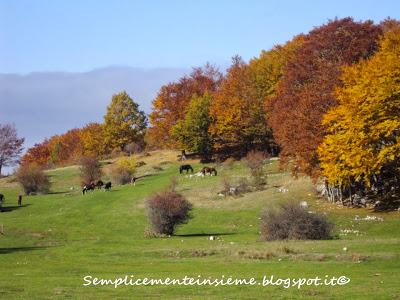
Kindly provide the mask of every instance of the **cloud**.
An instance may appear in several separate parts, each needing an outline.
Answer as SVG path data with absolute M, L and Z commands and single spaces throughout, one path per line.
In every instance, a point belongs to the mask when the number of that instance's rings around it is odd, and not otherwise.
M 145 69 L 126 67 L 109 67 L 82 73 L 72 73 L 54 72 L 32 73 L 26 75 L 8 74 L 0 74 L 0 123 L 15 123 L 19 136 L 26 138 L 25 147 L 29 147 L 47 137 L 65 132 L 69 129 L 82 126 L 90 122 L 101 122 L 104 114 L 113 94 L 125 90 L 140 105 L 141 109 L 148 113 L 151 108 L 151 101 L 155 96 L 162 85 L 175 80 L 190 70 L 169 68 Z

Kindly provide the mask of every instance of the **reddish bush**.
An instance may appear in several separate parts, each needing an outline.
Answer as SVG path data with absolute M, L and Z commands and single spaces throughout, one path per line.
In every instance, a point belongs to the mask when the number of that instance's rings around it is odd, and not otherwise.
M 85 156 L 80 159 L 81 169 L 80 167 L 82 184 L 84 185 L 101 179 L 102 173 L 101 166 L 97 158 L 93 156 Z
M 173 234 L 176 225 L 182 224 L 187 222 L 190 218 L 190 213 L 192 206 L 183 196 L 172 189 L 169 189 L 157 194 L 150 198 L 147 202 L 148 210 L 148 214 L 149 220 L 152 226 L 154 231 L 158 234 L 167 234 L 169 235 Z
M 251 175 L 253 180 L 253 184 L 255 188 L 260 189 L 262 189 L 266 183 L 266 180 L 264 170 L 264 165 L 265 155 L 263 152 L 255 151 L 250 151 L 247 155 L 245 159 L 245 161 L 250 170 Z
M 27 195 L 35 193 L 47 193 L 50 188 L 50 182 L 47 175 L 44 173 L 43 169 L 36 164 L 25 165 L 20 167 L 16 173 L 16 179 L 21 185 L 24 191 Z

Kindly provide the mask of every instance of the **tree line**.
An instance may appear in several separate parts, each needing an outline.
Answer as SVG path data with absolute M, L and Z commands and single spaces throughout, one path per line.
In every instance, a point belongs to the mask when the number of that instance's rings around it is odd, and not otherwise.
M 103 123 L 90 123 L 82 128 L 74 128 L 61 135 L 56 135 L 39 143 L 28 149 L 24 156 L 21 159 L 21 165 L 29 165 L 33 163 L 47 167 L 55 165 L 62 165 L 72 163 L 78 160 L 83 156 L 92 156 L 102 158 L 109 156 L 115 151 L 117 156 L 122 150 L 131 153 L 139 151 L 144 148 L 144 137 L 147 125 L 147 119 L 145 113 L 139 109 L 138 105 L 124 90 L 123 92 L 113 95 L 110 104 L 107 108 Z
M 304 34 L 299 35 L 282 45 L 277 45 L 246 63 L 238 56 L 234 57 L 231 65 L 224 76 L 210 65 L 196 69 L 188 76 L 182 77 L 179 81 L 163 86 L 153 102 L 153 110 L 149 116 L 150 126 L 147 136 L 147 141 L 161 147 L 186 149 L 200 154 L 205 161 L 213 157 L 241 157 L 253 150 L 268 152 L 272 155 L 279 153 L 282 164 L 290 167 L 294 175 L 301 173 L 309 175 L 316 181 L 323 180 L 323 193 L 331 200 L 350 204 L 387 199 L 391 203 L 398 201 L 400 181 L 400 117 L 399 71 L 400 37 L 399 22 L 390 18 L 376 25 L 372 21 L 356 22 L 351 18 L 333 20 Z

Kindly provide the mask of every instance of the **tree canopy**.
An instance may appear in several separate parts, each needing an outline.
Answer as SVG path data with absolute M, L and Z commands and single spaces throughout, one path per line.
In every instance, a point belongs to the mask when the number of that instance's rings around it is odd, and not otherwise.
M 211 123 L 211 119 L 209 113 L 209 108 L 213 98 L 207 93 L 202 96 L 195 96 L 191 101 L 184 119 L 179 121 L 172 129 L 172 136 L 178 141 L 181 148 L 190 151 L 199 153 L 205 161 L 211 158 L 212 142 L 209 132 L 209 127 Z
M 376 51 L 378 38 L 381 32 L 380 27 L 375 25 L 370 21 L 364 22 L 356 22 L 349 18 L 333 20 L 324 25 L 314 29 L 304 36 L 304 41 L 295 54 L 294 58 L 289 61 L 284 71 L 284 75 L 280 81 L 277 90 L 277 95 L 272 100 L 269 105 L 270 123 L 273 129 L 275 138 L 281 147 L 281 157 L 283 161 L 293 161 L 292 170 L 296 172 L 300 171 L 316 177 L 319 173 L 319 163 L 317 149 L 325 135 L 325 128 L 321 123 L 323 115 L 331 108 L 338 104 L 334 92 L 335 88 L 341 84 L 340 79 L 342 66 L 354 64 L 361 59 L 366 59 Z
M 153 109 L 149 116 L 151 127 L 149 128 L 150 140 L 157 141 L 158 146 L 163 148 L 177 146 L 177 143 L 172 136 L 172 129 L 179 121 L 184 119 L 189 105 L 194 96 L 201 96 L 207 92 L 211 93 L 217 90 L 221 81 L 222 75 L 216 68 L 209 64 L 202 68 L 194 68 L 189 76 L 184 76 L 177 82 L 170 83 L 161 87 L 157 96 L 152 103 Z
M 139 142 L 143 140 L 147 123 L 146 117 L 143 111 L 139 110 L 139 105 L 124 91 L 113 95 L 111 102 L 107 109 L 106 115 L 104 117 L 104 135 L 105 145 L 111 149 L 118 148 L 122 150 L 128 144 L 132 142 Z
M 328 135 L 324 139 L 322 144 L 319 148 L 319 152 L 323 174 L 331 185 L 347 188 L 355 182 L 360 182 L 368 186 L 374 185 L 383 180 L 390 182 L 395 179 L 393 186 L 399 186 L 400 180 L 400 81 L 400 26 L 392 30 L 388 31 L 381 40 L 379 50 L 375 55 L 368 60 L 363 60 L 356 64 L 345 68 L 341 77 L 344 86 L 337 88 L 336 95 L 339 102 L 338 106 L 328 111 L 322 123 L 327 126 Z

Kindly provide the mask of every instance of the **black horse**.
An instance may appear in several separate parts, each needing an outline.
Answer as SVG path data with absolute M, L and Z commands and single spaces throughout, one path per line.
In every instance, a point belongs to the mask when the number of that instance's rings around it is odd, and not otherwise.
M 112 186 L 112 183 L 111 182 L 107 182 L 104 186 L 105 190 L 110 190 Z
M 182 174 L 183 171 L 186 171 L 187 174 L 190 170 L 193 174 L 193 169 L 191 165 L 187 164 L 183 165 L 181 165 L 179 169 L 180 174 Z

